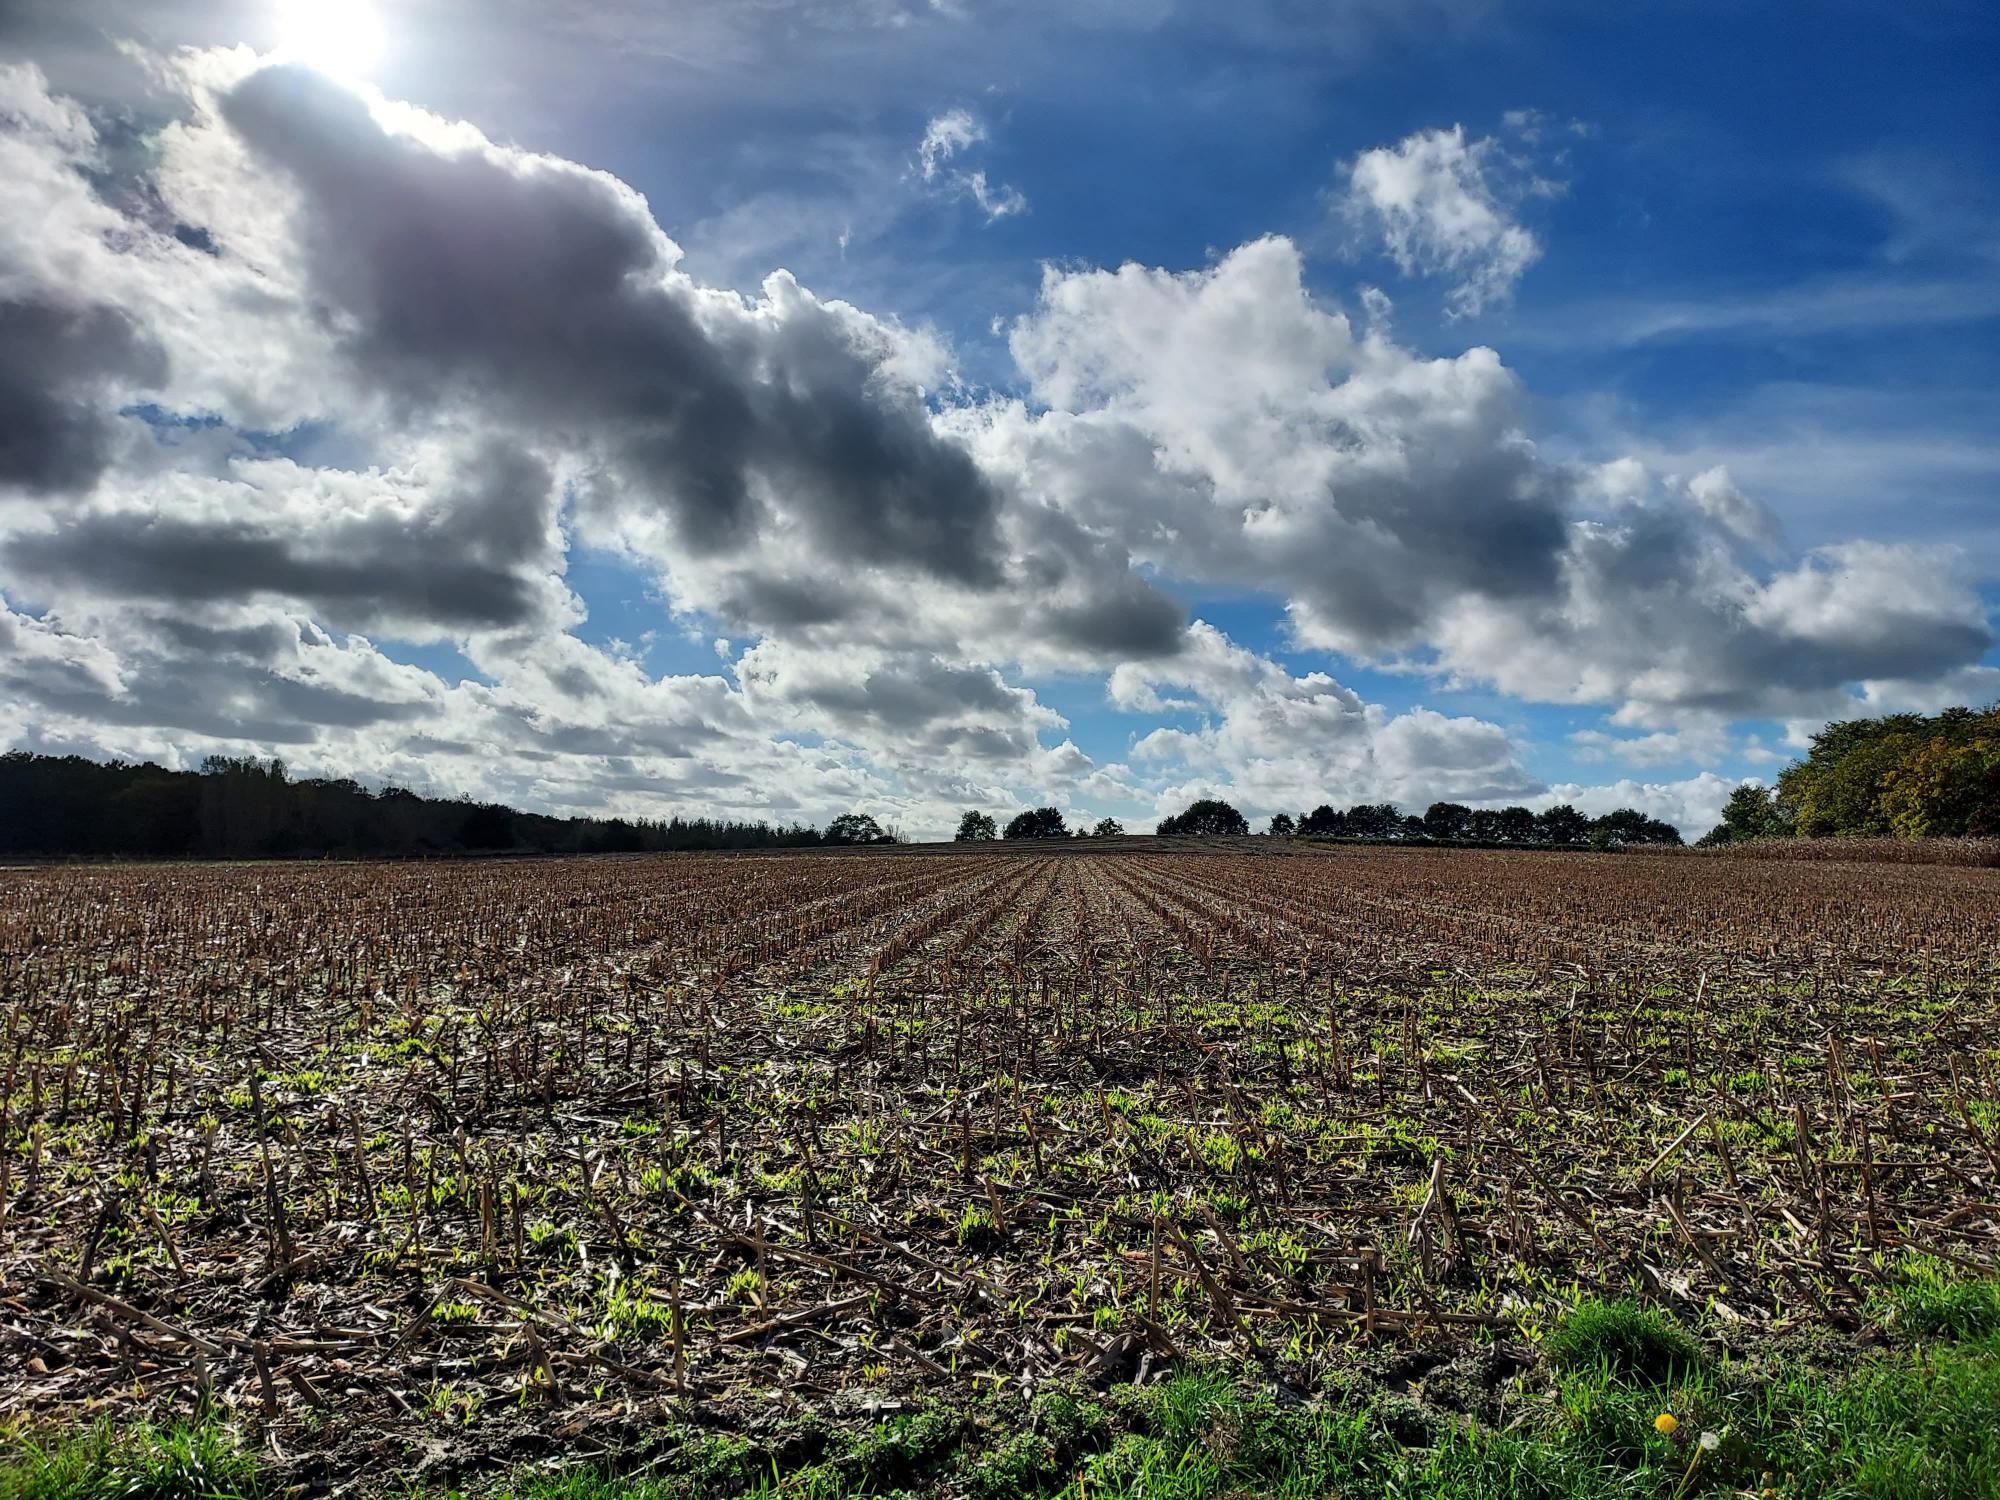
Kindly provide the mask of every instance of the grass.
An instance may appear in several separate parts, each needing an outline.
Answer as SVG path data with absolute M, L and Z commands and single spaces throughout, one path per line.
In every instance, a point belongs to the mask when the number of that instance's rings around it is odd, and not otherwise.
M 1571 1371 L 1603 1366 L 1622 1375 L 1659 1382 L 1698 1368 L 1702 1359 L 1700 1344 L 1662 1312 L 1627 1301 L 1588 1301 L 1578 1306 L 1544 1341 L 1544 1353 L 1557 1368 Z
M 814 1500 L 946 1496 L 959 1500 L 1233 1500 L 1378 1495 L 1404 1500 L 1589 1500 L 1739 1495 L 1874 1500 L 2000 1500 L 2000 1282 L 1955 1280 L 1935 1263 L 1912 1262 L 1872 1309 L 1899 1343 L 1831 1370 L 1776 1350 L 1746 1363 L 1706 1357 L 1693 1337 L 1664 1314 L 1629 1303 L 1582 1303 L 1544 1340 L 1542 1364 L 1519 1375 L 1501 1395 L 1501 1421 L 1484 1425 L 1360 1383 L 1304 1398 L 1247 1386 L 1229 1369 L 1192 1367 L 1151 1388 L 1119 1387 L 1101 1399 L 1048 1391 L 1030 1402 L 902 1413 L 858 1434 L 811 1420 L 757 1441 L 713 1434 L 667 1443 L 644 1472 L 620 1475 L 589 1468 L 520 1471 L 453 1496 L 400 1492 L 402 1500 L 709 1500 L 729 1496 Z M 0 1459 L 0 1500 L 261 1500 L 275 1492 L 226 1427 L 92 1429 L 43 1445 L 15 1441 Z
M 44 1442 L 0 1431 L 0 1500 L 198 1500 L 260 1500 L 270 1491 L 260 1477 L 257 1463 L 227 1426 L 212 1422 L 174 1427 L 140 1426 L 118 1429 L 103 1423 Z

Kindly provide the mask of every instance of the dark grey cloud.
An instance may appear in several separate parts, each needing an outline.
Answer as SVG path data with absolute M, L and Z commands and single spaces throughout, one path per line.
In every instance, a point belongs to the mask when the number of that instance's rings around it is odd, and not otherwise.
M 333 684 L 298 679 L 238 661 L 135 653 L 126 665 L 122 692 L 84 671 L 54 671 L 47 662 L 10 665 L 0 660 L 0 690 L 16 692 L 47 710 L 101 726 L 178 730 L 205 737 L 302 746 L 322 740 L 326 731 L 411 723 L 432 713 L 426 702 L 375 697 Z
M 880 354 L 863 348 L 836 312 L 799 293 L 773 315 L 756 319 L 718 302 L 704 307 L 691 284 L 672 276 L 672 253 L 637 199 L 609 179 L 561 164 L 478 150 L 444 151 L 384 131 L 359 99 L 307 69 L 274 65 L 247 77 L 222 102 L 224 117 L 251 147 L 299 185 L 305 209 L 303 240 L 313 292 L 343 316 L 345 349 L 359 370 L 409 408 L 461 402 L 603 455 L 622 480 L 621 492 L 666 511 L 685 546 L 710 553 L 742 548 L 767 528 L 800 524 L 831 560 L 911 566 L 968 585 L 996 584 L 995 493 L 966 452 L 932 432 L 923 403 L 884 381 Z
M 794 695 L 849 722 L 868 721 L 879 728 L 909 730 L 945 717 L 984 714 L 1013 720 L 1019 713 L 1020 694 L 1007 688 L 991 670 L 955 665 L 934 658 L 898 661 L 892 665 L 856 676 L 808 680 Z
M 98 510 L 63 517 L 49 530 L 18 535 L 6 545 L 5 558 L 18 574 L 50 584 L 78 584 L 105 596 L 194 606 L 271 599 L 296 602 L 343 630 L 391 625 L 465 630 L 511 628 L 530 622 L 546 600 L 552 477 L 544 463 L 510 445 L 494 441 L 467 459 L 441 498 L 410 519 L 387 509 L 297 532 L 245 517 L 213 520 Z
M 107 391 L 115 386 L 144 389 L 156 386 L 166 378 L 166 359 L 159 346 L 117 309 L 87 302 L 72 305 L 48 296 L 0 300 L 0 487 L 11 485 L 39 494 L 74 493 L 92 485 L 112 459 L 113 422 L 102 406 Z
M 1055 602 L 1037 617 L 1054 641 L 1095 657 L 1113 657 L 1126 660 L 1154 658 L 1174 654 L 1184 644 L 1185 611 L 1178 603 L 1130 573 L 1088 580 L 1077 602 Z

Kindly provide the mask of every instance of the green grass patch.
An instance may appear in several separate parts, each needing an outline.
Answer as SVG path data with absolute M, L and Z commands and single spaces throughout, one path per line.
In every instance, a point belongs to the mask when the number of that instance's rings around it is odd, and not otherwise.
M 1702 1357 L 1700 1344 L 1665 1313 L 1628 1300 L 1609 1302 L 1591 1300 L 1579 1304 L 1544 1341 L 1543 1353 L 1558 1369 L 1575 1371 L 1603 1366 L 1623 1376 L 1662 1381 L 1699 1367 Z
M 1927 1257 L 1914 1257 L 1902 1263 L 1899 1282 L 1872 1302 L 1871 1311 L 1893 1331 L 1921 1337 L 1947 1337 L 1968 1340 L 2000 1335 L 2000 1281 L 1958 1278 L 1946 1263 Z
M 750 1436 L 666 1434 L 639 1472 L 543 1467 L 491 1478 L 452 1495 L 402 1489 L 387 1477 L 369 1493 L 404 1500 L 929 1500 L 1296 1500 L 1377 1495 L 1403 1500 L 1670 1500 L 1774 1493 L 1781 1500 L 2000 1500 L 2000 1283 L 1956 1281 L 1934 1262 L 1913 1261 L 1876 1308 L 1898 1345 L 1830 1367 L 1775 1350 L 1746 1364 L 1705 1356 L 1693 1337 L 1663 1314 L 1628 1303 L 1582 1303 L 1545 1341 L 1545 1360 L 1502 1381 L 1483 1420 L 1367 1383 L 1358 1369 L 1311 1397 L 1245 1382 L 1249 1372 L 1193 1367 L 1149 1388 L 1120 1387 L 1099 1399 L 1065 1392 L 902 1413 L 857 1431 L 811 1418 Z M 222 1425 L 182 1428 L 91 1428 L 49 1443 L 0 1438 L 0 1500 L 274 1500 L 280 1491 Z
M 263 1482 L 256 1462 L 225 1425 L 210 1423 L 170 1427 L 136 1426 L 118 1430 L 105 1423 L 43 1440 L 28 1435 L 0 1436 L 0 1500 L 261 1500 L 274 1491 Z

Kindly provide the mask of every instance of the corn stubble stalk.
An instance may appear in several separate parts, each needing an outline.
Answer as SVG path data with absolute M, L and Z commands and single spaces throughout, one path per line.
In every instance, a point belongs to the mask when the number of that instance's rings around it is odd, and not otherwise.
M 1707 1309 L 1755 1328 L 1846 1318 L 1895 1256 L 1917 1249 L 1977 1270 L 2000 1250 L 1988 1204 L 2000 1175 L 2000 891 L 1978 870 L 1743 859 L 1611 859 L 1253 843 L 1202 851 L 1054 848 L 438 864 L 14 870 L 0 875 L 0 1277 L 43 1372 L 0 1393 L 0 1416 L 92 1401 L 113 1414 L 147 1404 L 241 1410 L 297 1451 L 321 1409 L 415 1430 L 438 1386 L 468 1411 L 520 1408 L 558 1425 L 592 1403 L 738 1402 L 778 1386 L 808 1401 L 858 1387 L 902 1397 L 977 1382 L 1108 1378 L 1194 1354 L 1286 1349 L 1306 1364 L 1340 1361 L 1350 1341 L 1507 1327 L 1581 1289 Z

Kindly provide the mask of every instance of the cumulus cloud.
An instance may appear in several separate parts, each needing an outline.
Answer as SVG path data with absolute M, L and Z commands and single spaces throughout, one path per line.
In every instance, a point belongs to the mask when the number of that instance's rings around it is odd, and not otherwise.
M 1306 291 L 1298 251 L 1284 239 L 1246 244 L 1203 272 L 1048 270 L 1036 310 L 1015 324 L 1010 344 L 1041 409 L 999 403 L 959 415 L 989 470 L 1014 472 L 1089 525 L 1126 534 L 1135 554 L 1167 575 L 1272 589 L 1284 595 L 1296 642 L 1543 702 L 1610 705 L 1631 724 L 1670 724 L 1691 716 L 1840 712 L 1861 683 L 1927 680 L 1977 661 L 1995 639 L 1962 557 L 1947 549 L 1880 543 L 1832 545 L 1773 571 L 1741 546 L 1779 540 L 1767 512 L 1716 469 L 1660 486 L 1634 461 L 1580 471 L 1545 459 L 1528 433 L 1524 390 L 1491 348 L 1428 360 L 1377 335 L 1356 337 L 1347 318 Z
M 0 556 L 21 575 L 121 600 L 148 600 L 191 606 L 273 599 L 362 628 L 386 627 L 412 639 L 473 629 L 509 629 L 564 616 L 568 597 L 552 575 L 560 555 L 553 476 L 545 463 L 502 438 L 490 438 L 467 450 L 435 451 L 404 471 L 355 473 L 302 467 L 288 459 L 234 455 L 219 478 L 182 472 L 150 477 L 116 502 L 58 515 L 46 529 L 26 529 L 0 545 Z
M 1195 790 L 1225 790 L 1259 812 L 1346 798 L 1505 800 L 1537 795 L 1524 748 L 1499 724 L 1422 708 L 1389 714 L 1322 670 L 1294 671 L 1185 616 L 1177 588 L 1255 591 L 1283 601 L 1294 646 L 1531 699 L 1607 708 L 1604 755 L 1664 765 L 1670 737 L 1744 713 L 1807 719 L 1851 702 L 1898 702 L 1969 682 L 1993 637 L 1962 557 L 1873 541 L 1787 557 L 1770 513 L 1722 468 L 1682 476 L 1610 454 L 1588 468 L 1554 463 L 1534 443 L 1523 384 L 1491 348 L 1429 358 L 1395 343 L 1379 297 L 1360 326 L 1307 289 L 1298 248 L 1280 237 L 1250 242 L 1197 270 L 1052 268 L 1007 340 L 1023 382 L 1013 395 L 965 388 L 943 340 L 771 274 L 753 296 L 702 284 L 639 194 L 615 178 L 240 50 L 154 63 L 171 112 L 143 123 L 91 117 L 27 68 L 0 69 L 0 335 L 0 587 L 0 725 L 12 742 L 190 761 L 209 749 L 285 748 L 295 764 L 570 810 L 704 808 L 819 818 L 860 801 L 921 831 L 948 828 L 955 804 L 1168 807 Z M 578 546 L 609 549 L 649 577 L 690 640 L 729 639 L 709 674 L 651 675 L 631 649 L 587 644 L 570 562 Z M 1077 675 L 1104 683 L 1115 706 L 1158 717 L 1122 762 L 1098 764 L 1031 682 Z M 971 115 L 938 117 L 919 148 L 919 176 L 949 185 L 982 135 Z M 401 661 L 412 642 L 465 660 L 458 674 Z M 1495 155 L 1459 142 L 1494 192 Z
M 1690 501 L 1724 531 L 1742 540 L 1766 549 L 1775 549 L 1781 540 L 1781 527 L 1776 517 L 1767 506 L 1747 495 L 1733 483 L 1726 466 L 1716 465 L 1693 476 L 1686 484 L 1686 493 Z
M 1437 797 L 1485 800 L 1531 795 L 1541 785 L 1521 767 L 1518 749 L 1501 727 L 1475 718 L 1448 716 L 1423 708 L 1392 715 L 1320 671 L 1295 677 L 1279 663 L 1244 648 L 1204 621 L 1190 625 L 1188 649 L 1159 664 L 1123 664 L 1112 673 L 1108 687 L 1113 703 L 1129 711 L 1187 713 L 1196 718 L 1195 728 L 1156 728 L 1133 745 L 1133 758 L 1164 778 L 1156 799 L 1162 810 L 1177 810 L 1189 797 L 1227 791 L 1256 813 L 1305 810 L 1318 803 L 1387 800 L 1421 805 Z
M 1396 144 L 1363 151 L 1343 168 L 1346 185 L 1340 208 L 1352 226 L 1373 235 L 1405 276 L 1445 277 L 1453 282 L 1447 298 L 1453 316 L 1475 316 L 1488 306 L 1509 300 L 1520 279 L 1543 253 L 1539 237 L 1516 219 L 1523 198 L 1557 190 L 1551 181 L 1533 175 L 1499 138 L 1489 137 L 1468 141 L 1463 125 L 1414 132 Z M 1518 134 L 1534 132 L 1535 117 L 1517 112 L 1507 117 L 1510 128 Z
M 1643 782 L 1627 778 L 1601 785 L 1554 784 L 1528 804 L 1538 809 L 1559 804 L 1572 804 L 1588 816 L 1599 816 L 1619 808 L 1633 808 L 1678 828 L 1685 837 L 1694 838 L 1720 821 L 1722 808 L 1740 781 L 1706 771 L 1684 780 L 1669 782 Z

